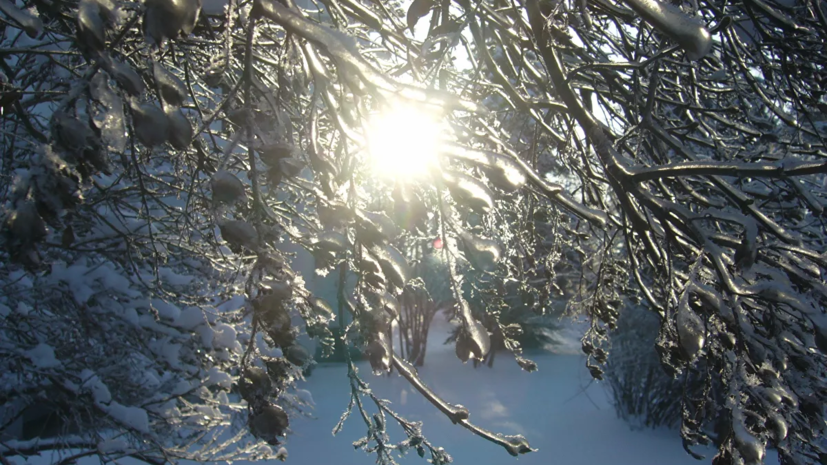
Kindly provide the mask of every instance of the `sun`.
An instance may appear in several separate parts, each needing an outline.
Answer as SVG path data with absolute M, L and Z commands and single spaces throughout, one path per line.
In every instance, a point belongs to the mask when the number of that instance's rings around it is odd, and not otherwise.
M 367 132 L 367 147 L 372 169 L 381 175 L 403 180 L 410 178 L 420 178 L 427 174 L 436 164 L 444 130 L 440 112 L 427 107 L 405 104 L 397 104 L 373 115 L 369 121 Z

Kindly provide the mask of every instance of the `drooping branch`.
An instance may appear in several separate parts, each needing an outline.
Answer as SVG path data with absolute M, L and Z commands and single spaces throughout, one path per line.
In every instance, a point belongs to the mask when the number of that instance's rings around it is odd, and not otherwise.
M 483 108 L 476 104 L 462 100 L 443 92 L 422 89 L 396 82 L 377 70 L 361 56 L 354 39 L 320 24 L 309 20 L 296 10 L 288 8 L 274 0 L 255 0 L 252 15 L 267 18 L 281 25 L 289 31 L 307 40 L 320 48 L 337 61 L 338 65 L 345 69 L 345 73 L 355 73 L 363 82 L 372 87 L 375 92 L 380 91 L 417 102 L 473 112 L 484 112 Z
M 510 436 L 494 433 L 479 427 L 468 421 L 469 411 L 461 405 L 452 405 L 442 399 L 438 396 L 419 379 L 415 369 L 402 359 L 393 356 L 393 365 L 406 380 L 413 386 L 430 402 L 454 423 L 459 424 L 475 434 L 506 449 L 509 454 L 516 456 L 534 451 L 522 435 Z
M 705 176 L 703 175 L 726 176 L 783 178 L 827 173 L 827 161 L 809 161 L 795 160 L 793 161 L 782 161 L 771 163 L 748 163 L 713 161 L 691 161 L 640 168 L 631 168 L 630 182 L 642 182 L 672 177 Z

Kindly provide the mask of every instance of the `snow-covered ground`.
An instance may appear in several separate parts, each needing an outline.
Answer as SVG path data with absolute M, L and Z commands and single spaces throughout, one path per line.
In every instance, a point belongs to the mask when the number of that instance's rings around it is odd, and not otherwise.
M 493 368 L 464 365 L 454 355 L 452 346 L 441 345 L 448 333 L 449 325 L 440 314 L 436 319 L 430 335 L 426 365 L 418 370 L 424 381 L 446 401 L 463 404 L 471 412 L 471 420 L 479 426 L 495 432 L 524 435 L 537 451 L 514 459 L 503 449 L 450 422 L 395 373 L 391 376 L 374 376 L 366 362 L 359 363 L 360 373 L 377 395 L 392 402 L 392 408 L 409 420 L 424 421 L 423 433 L 434 445 L 444 447 L 458 465 L 556 464 L 577 465 L 671 465 L 709 463 L 714 453 L 713 449 L 695 450 L 708 456 L 706 460 L 697 462 L 683 451 L 678 432 L 673 430 L 634 430 L 616 416 L 606 386 L 591 381 L 582 356 L 573 353 L 574 339 L 564 346 L 563 354 L 537 353 L 529 355 L 539 366 L 539 372 L 528 373 L 521 370 L 513 360 L 499 353 Z M 350 393 L 346 364 L 321 363 L 300 387 L 311 391 L 315 407 L 312 418 L 291 418 L 292 433 L 285 444 L 289 453 L 287 464 L 306 465 L 366 465 L 375 463 L 375 456 L 354 449 L 351 443 L 365 435 L 366 427 L 355 410 L 341 432 L 334 438 L 331 433 L 348 403 Z M 10 462 L 19 465 L 44 465 L 56 462 L 57 456 L 46 454 L 25 461 L 14 456 Z M 414 450 L 397 460 L 403 464 L 427 464 Z M 388 426 L 394 443 L 406 439 L 400 428 Z M 77 465 L 96 465 L 98 460 L 85 456 Z M 767 465 L 778 464 L 774 451 L 768 451 Z M 139 464 L 133 460 L 117 461 L 123 465 Z M 574 329 L 566 336 L 577 337 Z M 254 465 L 236 461 L 233 465 Z
M 702 452 L 708 457 L 704 462 L 697 462 L 684 452 L 677 430 L 633 430 L 616 416 L 605 386 L 591 381 L 582 357 L 577 355 L 533 354 L 532 359 L 538 363 L 540 371 L 532 373 L 523 372 L 512 359 L 498 355 L 492 369 L 462 364 L 453 353 L 453 347 L 440 345 L 447 333 L 447 324 L 438 317 L 431 335 L 425 366 L 419 369 L 420 376 L 446 401 L 462 404 L 469 409 L 472 421 L 482 427 L 496 432 L 524 435 L 538 451 L 516 458 L 511 457 L 501 447 L 482 440 L 460 426 L 454 425 L 426 401 L 399 376 L 373 376 L 367 363 L 360 364 L 360 373 L 377 395 L 392 401 L 392 408 L 409 419 L 424 421 L 423 434 L 435 445 L 444 447 L 458 465 L 519 464 L 657 465 L 709 463 L 714 453 L 711 449 Z M 374 457 L 352 447 L 351 443 L 364 435 L 366 428 L 361 418 L 354 412 L 339 435 L 332 437 L 331 431 L 348 403 L 350 393 L 346 367 L 342 364 L 320 364 L 303 387 L 311 391 L 316 404 L 315 419 L 299 418 L 292 421 L 293 434 L 288 441 L 289 463 L 308 465 L 334 463 L 338 465 L 366 465 L 374 462 Z M 412 450 L 400 463 L 427 463 Z M 395 443 L 406 437 L 396 429 Z M 774 454 L 770 453 L 769 463 L 776 463 Z

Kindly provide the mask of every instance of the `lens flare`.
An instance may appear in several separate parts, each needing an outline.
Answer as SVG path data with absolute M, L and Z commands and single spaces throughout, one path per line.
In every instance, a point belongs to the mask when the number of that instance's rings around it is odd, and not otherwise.
M 399 179 L 423 177 L 436 163 L 443 131 L 441 119 L 438 112 L 412 105 L 396 105 L 383 112 L 375 114 L 370 120 L 367 135 L 369 156 L 373 169 L 381 175 L 393 177 Z

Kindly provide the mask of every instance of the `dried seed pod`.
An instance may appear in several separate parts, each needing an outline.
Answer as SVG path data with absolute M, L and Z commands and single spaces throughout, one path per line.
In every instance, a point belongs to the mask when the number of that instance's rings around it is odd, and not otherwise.
M 344 204 L 337 201 L 330 201 L 326 203 L 320 203 L 317 208 L 320 220 L 325 225 L 332 228 L 349 224 L 353 217 L 353 211 Z
M 261 161 L 271 167 L 278 167 L 281 160 L 288 158 L 292 158 L 299 153 L 296 147 L 291 144 L 284 142 L 277 143 L 271 144 L 261 147 L 258 151 Z
M 54 112 L 51 119 L 51 128 L 52 136 L 60 147 L 73 157 L 72 162 L 80 162 L 80 155 L 89 142 L 87 141 L 95 136 L 89 127 L 78 119 L 62 111 L 59 110 Z
M 106 60 L 105 65 L 107 71 L 118 84 L 129 94 L 133 96 L 139 96 L 144 92 L 145 86 L 143 81 L 139 74 L 128 64 L 113 60 Z
M 95 0 L 81 0 L 78 6 L 77 23 L 77 40 L 82 49 L 94 52 L 100 52 L 105 49 L 106 31 L 104 14 L 101 10 L 101 5 Z
M 325 250 L 319 249 L 315 249 L 310 252 L 314 256 L 315 267 L 319 269 L 324 269 L 334 265 L 336 262 L 336 257 L 335 253 Z
M 460 235 L 466 257 L 473 266 L 480 271 L 489 272 L 493 271 L 496 267 L 501 255 L 500 248 L 496 241 L 480 237 L 464 231 Z
M 370 286 L 374 288 L 384 290 L 385 284 L 385 279 L 378 261 L 372 257 L 369 253 L 361 253 L 359 263 L 359 271 L 363 280 Z
M 493 194 L 490 189 L 477 179 L 463 173 L 452 171 L 443 171 L 443 179 L 448 186 L 453 198 L 456 202 L 482 214 L 487 213 L 494 207 L 493 198 Z
M 268 405 L 251 417 L 250 422 L 251 433 L 256 436 L 272 444 L 278 444 L 277 437 L 283 437 L 289 425 L 289 420 L 285 411 L 280 407 L 276 405 Z
M 326 231 L 321 234 L 314 240 L 313 245 L 316 249 L 335 253 L 345 251 L 348 246 L 348 240 L 343 234 L 333 231 Z
M 268 185 L 273 189 L 277 189 L 283 178 L 282 174 L 280 170 L 273 168 L 268 169 L 266 174 L 267 180 Z
M 197 22 L 201 9 L 201 0 L 147 0 L 143 21 L 144 32 L 147 39 L 159 47 L 167 39 L 175 39 L 182 33 L 189 36 Z
M 277 358 L 265 358 L 264 360 L 268 375 L 275 384 L 277 388 L 281 389 L 293 379 L 291 374 L 293 370 L 292 364 L 283 357 L 279 357 Z
M 313 296 L 309 300 L 312 310 L 315 315 L 326 318 L 330 318 L 334 315 L 334 311 L 327 301 L 321 298 Z
M 202 4 L 202 0 L 176 0 L 175 2 L 178 6 L 179 11 L 182 11 L 182 23 L 180 33 L 186 36 L 192 33 L 200 15 Z
M 279 161 L 279 169 L 283 176 L 288 177 L 295 177 L 299 175 L 306 165 L 303 161 L 295 158 L 286 158 Z
M 69 157 L 69 161 L 82 166 L 81 173 L 88 173 L 90 165 L 97 170 L 109 173 L 109 164 L 107 154 L 103 147 L 100 139 L 92 130 L 89 125 L 62 111 L 57 111 L 52 116 L 51 125 L 52 135 L 57 143 Z
M 773 441 L 777 444 L 781 443 L 788 436 L 788 425 L 785 419 L 779 414 L 772 414 L 767 418 L 766 427 L 772 434 Z
M 366 284 L 374 289 L 381 290 L 385 289 L 386 283 L 384 275 L 380 273 L 366 273 L 363 277 Z
M 490 351 L 491 346 L 490 337 L 487 330 L 483 324 L 477 320 L 473 320 L 469 325 L 469 334 L 473 343 L 472 348 L 472 352 L 477 360 L 483 360 Z
M 20 91 L 11 83 L 10 83 L 8 78 L 4 73 L 0 72 L 0 109 L 5 110 L 15 103 L 20 99 L 21 95 Z
M 596 380 L 603 380 L 603 376 L 604 372 L 603 371 L 599 366 L 593 365 L 586 365 L 589 370 L 591 376 Z
M 466 333 L 461 330 L 457 336 L 455 347 L 455 352 L 458 358 L 464 363 L 470 359 L 471 355 L 471 344 L 469 339 Z
M 275 327 L 278 321 L 274 323 L 274 327 L 267 328 L 267 333 L 273 341 L 276 346 L 282 348 L 282 350 L 293 345 L 296 340 L 296 335 L 290 325 L 284 325 L 280 327 Z
M 359 266 L 359 271 L 366 274 L 371 273 L 380 273 L 381 269 L 379 264 L 370 254 L 366 253 L 362 253 L 360 257 Z
M 384 332 L 378 332 L 365 351 L 365 355 L 367 355 L 374 374 L 378 375 L 389 371 L 391 366 L 391 352 L 387 338 Z
M 391 323 L 391 318 L 389 313 L 379 306 L 369 306 L 363 310 L 363 324 L 373 332 L 379 333 L 389 331 Z
M 457 145 L 448 145 L 446 149 L 447 154 L 453 158 L 473 163 L 483 168 L 492 184 L 501 189 L 507 192 L 512 192 L 522 187 L 527 182 L 527 178 L 524 172 L 516 161 L 509 156 L 490 151 L 476 150 L 470 149 Z
M 382 243 L 394 238 L 399 235 L 399 230 L 390 218 L 383 213 L 377 213 L 365 211 L 357 212 L 357 218 L 356 227 L 358 240 L 368 246 Z
M 487 330 L 484 325 L 473 317 L 471 311 L 469 304 L 464 300 L 460 300 L 458 303 L 464 324 L 460 334 L 465 336 L 463 351 L 463 355 L 467 352 L 476 359 L 482 361 L 491 349 L 491 344 L 490 337 Z M 458 356 L 460 355 L 459 348 L 459 337 L 458 340 Z
M 222 238 L 231 245 L 235 247 L 244 247 L 250 250 L 256 250 L 259 245 L 259 235 L 255 228 L 250 224 L 244 221 L 236 220 L 229 220 L 221 223 L 219 226 Z
M 426 16 L 434 5 L 434 0 L 414 0 L 409 7 L 406 16 L 408 28 L 413 31 L 420 18 Z
M 400 305 L 398 300 L 388 291 L 383 291 L 375 293 L 372 292 L 367 294 L 368 302 L 375 307 L 383 310 L 383 313 L 386 313 L 390 321 L 398 316 Z
M 745 465 L 756 465 L 764 463 L 765 450 L 766 446 L 760 438 L 753 435 L 747 428 L 745 424 L 745 414 L 739 409 L 734 409 L 733 414 L 732 423 L 734 440 L 737 450 Z
M 746 271 L 750 269 L 754 264 L 757 258 L 758 252 L 758 248 L 756 243 L 757 231 L 757 227 L 753 224 L 745 228 L 744 238 L 736 248 L 733 259 L 738 269 Z
M 6 220 L 6 227 L 13 240 L 22 245 L 32 245 L 42 240 L 46 237 L 47 233 L 46 225 L 38 212 L 34 202 L 30 200 L 16 202 L 14 210 L 11 211 Z
M 688 297 L 684 297 L 682 300 L 677 312 L 676 322 L 678 331 L 678 340 L 682 350 L 690 361 L 694 360 L 704 346 L 705 340 L 705 329 L 704 324 L 700 317 L 693 311 L 686 301 Z
M 519 366 L 524 370 L 530 373 L 538 370 L 538 366 L 534 361 L 518 356 L 516 360 Z
M 174 15 L 170 15 L 165 11 L 168 4 L 172 2 L 168 0 L 153 0 L 147 2 L 142 21 L 142 25 L 146 40 L 150 43 L 160 47 L 167 39 L 175 38 L 178 34 L 180 28 L 179 24 Z
M 114 0 L 91 0 L 97 4 L 99 14 L 104 23 L 105 26 L 110 29 L 117 25 L 120 16 L 119 7 L 115 5 Z
M 293 292 L 293 287 L 289 281 L 285 280 L 269 280 L 262 282 L 262 289 L 268 294 L 282 301 L 292 298 Z
M 140 105 L 131 102 L 130 105 L 132 111 L 134 130 L 135 135 L 142 144 L 148 147 L 152 147 L 161 145 L 167 141 L 169 137 L 170 127 L 170 122 L 165 112 L 158 106 L 148 103 Z
M 300 367 L 305 366 L 312 357 L 308 351 L 301 345 L 295 342 L 283 348 L 284 357 L 293 364 Z
M 175 149 L 184 150 L 189 146 L 193 136 L 193 131 L 192 126 L 189 120 L 179 108 L 175 110 L 167 113 L 167 115 L 170 125 L 169 142 Z
M 267 294 L 258 298 L 254 304 L 256 310 L 260 315 L 261 320 L 268 327 L 270 331 L 274 331 L 280 335 L 272 338 L 279 346 L 281 342 L 287 345 L 293 341 L 281 333 L 285 331 L 290 332 L 291 320 L 290 316 L 283 306 L 282 300 L 271 294 Z
M 270 280 L 262 285 L 261 292 L 253 302 L 253 308 L 270 327 L 279 329 L 290 326 L 291 321 L 288 313 L 284 306 L 284 301 L 292 297 L 292 287 L 289 283 Z
M 170 106 L 179 107 L 183 104 L 187 97 L 187 89 L 183 82 L 176 76 L 156 61 L 153 61 L 153 74 L 159 95 L 162 100 Z
M 0 10 L 10 19 L 21 27 L 29 37 L 34 38 L 40 35 L 43 30 L 43 23 L 39 18 L 28 11 L 17 8 L 14 3 L 8 0 L 0 0 Z
M 410 269 L 407 262 L 402 254 L 394 247 L 388 244 L 372 248 L 370 252 L 376 259 L 380 266 L 385 277 L 394 285 L 399 288 L 404 288 L 405 284 L 410 276 Z
M 61 237 L 61 245 L 65 248 L 69 248 L 74 243 L 75 239 L 72 225 L 70 223 L 64 230 Z
M 260 399 L 266 399 L 272 394 L 273 390 L 272 382 L 267 372 L 263 369 L 258 367 L 253 366 L 247 368 L 238 383 L 239 391 L 243 399 L 251 402 Z
M 814 340 L 817 348 L 823 353 L 827 353 L 827 322 L 821 324 L 813 322 L 814 327 L 813 330 Z

